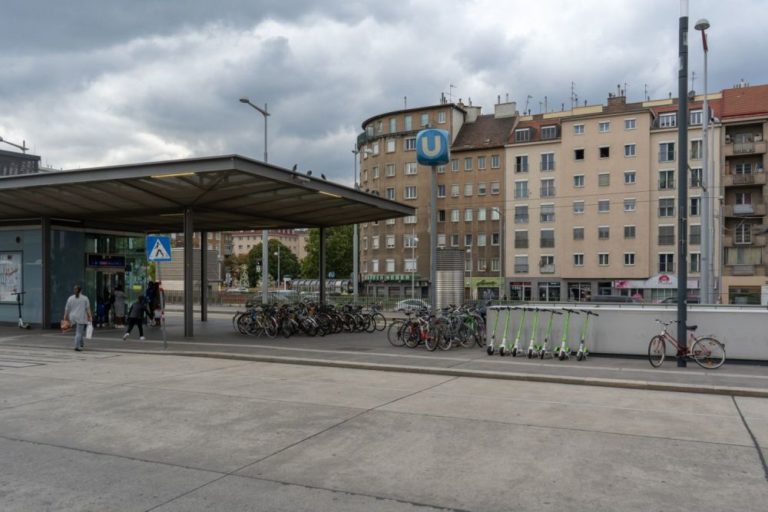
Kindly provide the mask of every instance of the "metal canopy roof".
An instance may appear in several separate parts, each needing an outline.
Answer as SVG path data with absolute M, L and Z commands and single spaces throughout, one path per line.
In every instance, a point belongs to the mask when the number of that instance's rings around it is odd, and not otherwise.
M 326 227 L 379 220 L 415 214 L 415 208 L 321 179 L 235 155 L 116 166 L 0 178 L 0 222 L 7 223 L 49 217 L 55 222 L 91 228 L 118 229 L 139 232 L 181 232 L 183 228 L 183 213 L 186 208 L 192 208 L 195 230 L 220 231 L 267 228 Z

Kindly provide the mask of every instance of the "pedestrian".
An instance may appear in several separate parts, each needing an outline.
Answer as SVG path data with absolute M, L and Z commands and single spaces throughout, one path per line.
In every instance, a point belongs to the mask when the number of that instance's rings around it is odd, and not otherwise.
M 151 300 L 148 305 L 152 314 L 151 321 L 152 325 L 157 326 L 161 325 L 162 310 L 164 306 L 164 290 L 163 292 L 161 281 L 156 281 L 154 284 L 154 292 Z
M 68 298 L 65 307 L 64 316 L 64 320 L 75 326 L 74 351 L 81 351 L 84 346 L 83 339 L 87 326 L 92 320 L 92 314 L 89 299 L 83 294 L 80 285 L 74 286 L 74 294 Z
M 138 326 L 140 336 L 139 340 L 145 340 L 143 329 L 143 324 L 145 320 L 145 316 L 149 313 L 146 303 L 145 297 L 140 295 L 137 299 L 131 306 L 128 313 L 128 324 L 127 329 L 123 336 L 124 341 L 128 338 L 134 326 Z
M 114 301 L 113 305 L 114 307 L 115 327 L 123 328 L 125 325 L 126 304 L 125 299 L 126 297 L 121 284 L 115 289 L 114 296 Z

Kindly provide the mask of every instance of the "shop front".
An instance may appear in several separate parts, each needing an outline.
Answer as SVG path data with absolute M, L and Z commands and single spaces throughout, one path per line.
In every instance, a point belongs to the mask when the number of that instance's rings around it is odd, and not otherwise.
M 678 280 L 675 274 L 660 273 L 645 280 L 617 280 L 613 281 L 613 286 L 615 294 L 628 296 L 639 302 L 659 303 L 668 300 L 674 299 L 677 294 Z M 687 282 L 687 298 L 689 302 L 698 302 L 699 292 L 699 280 L 690 278 Z

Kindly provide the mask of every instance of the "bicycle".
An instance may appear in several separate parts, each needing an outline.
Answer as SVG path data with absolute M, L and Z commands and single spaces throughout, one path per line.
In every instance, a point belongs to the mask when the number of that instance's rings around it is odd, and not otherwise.
M 676 357 L 688 357 L 692 359 L 700 366 L 705 369 L 716 369 L 724 364 L 726 357 L 725 347 L 723 343 L 711 336 L 697 337 L 694 333 L 698 325 L 686 325 L 686 330 L 689 331 L 688 343 L 685 347 L 681 347 L 677 339 L 668 332 L 667 328 L 678 321 L 665 321 L 657 319 L 654 320 L 663 327 L 661 333 L 654 336 L 649 342 L 648 351 L 649 361 L 652 367 L 657 368 L 661 366 L 666 356 L 666 343 L 671 344 L 677 351 Z

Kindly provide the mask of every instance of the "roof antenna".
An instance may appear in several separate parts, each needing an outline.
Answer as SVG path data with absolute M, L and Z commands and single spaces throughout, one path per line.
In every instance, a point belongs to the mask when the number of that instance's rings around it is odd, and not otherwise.
M 405 96 L 403 97 L 404 105 L 404 110 L 408 109 L 407 108 L 407 96 Z

